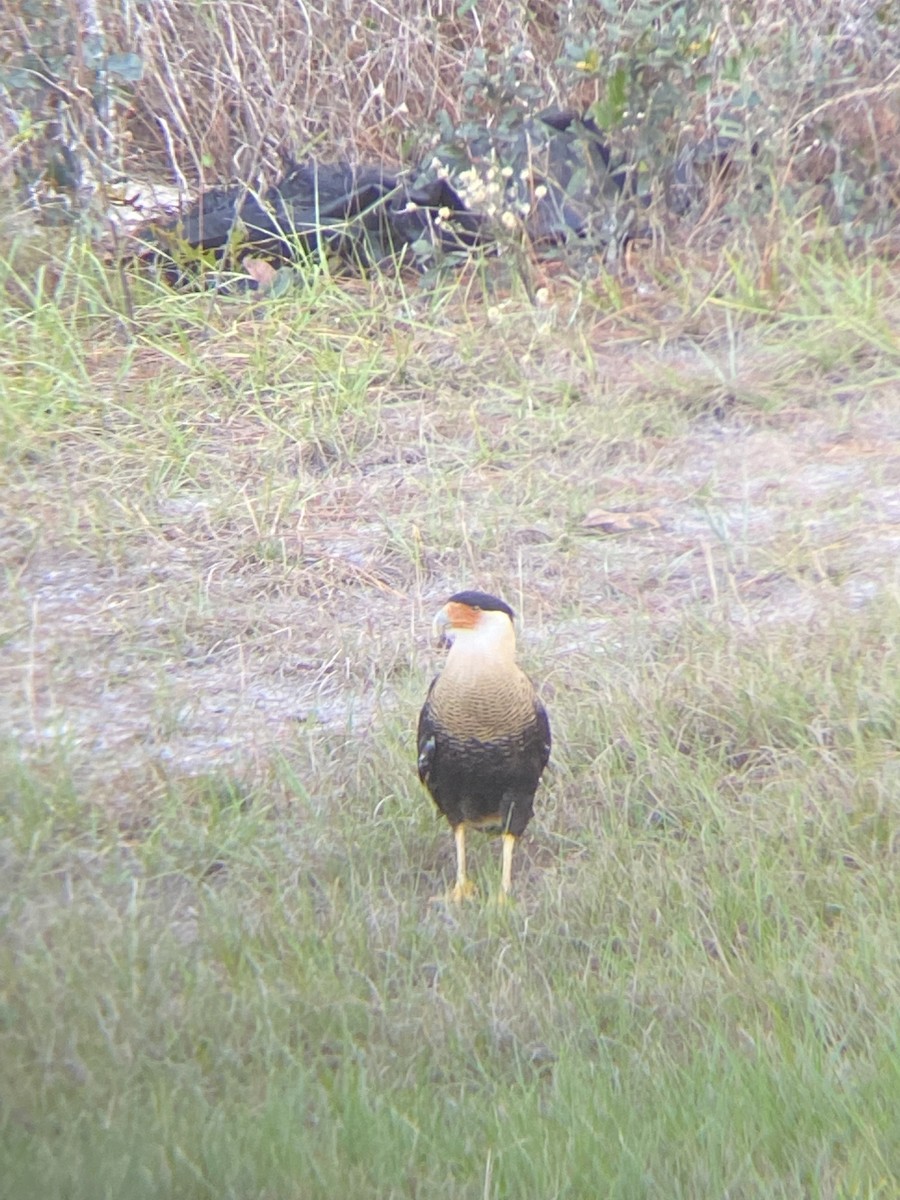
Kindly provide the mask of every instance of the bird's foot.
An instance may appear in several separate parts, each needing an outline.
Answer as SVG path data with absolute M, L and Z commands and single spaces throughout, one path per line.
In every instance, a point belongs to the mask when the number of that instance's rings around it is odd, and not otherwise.
M 467 899 L 473 898 L 477 893 L 477 887 L 471 880 L 467 879 L 457 882 L 447 897 L 454 903 L 460 903 Z
M 477 893 L 477 887 L 471 880 L 467 879 L 462 881 L 457 881 L 454 887 L 446 893 L 442 895 L 431 897 L 429 903 L 445 903 L 460 904 L 465 900 L 473 898 Z

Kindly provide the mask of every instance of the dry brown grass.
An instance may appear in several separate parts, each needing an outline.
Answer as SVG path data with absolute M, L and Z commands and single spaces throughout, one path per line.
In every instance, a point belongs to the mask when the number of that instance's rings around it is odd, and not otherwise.
M 211 17 L 191 4 L 170 1 L 150 8 L 144 30 L 150 67 L 141 105 L 141 143 L 149 148 L 162 145 L 151 114 L 165 115 L 171 136 L 171 162 L 187 160 L 194 178 L 208 177 L 204 157 L 222 173 L 251 179 L 260 168 L 278 169 L 272 152 L 380 159 L 396 164 L 408 161 L 410 148 L 427 132 L 442 109 L 456 122 L 462 117 L 463 76 L 478 52 L 497 53 L 505 47 L 523 45 L 536 57 L 534 73 L 548 89 L 547 103 L 560 99 L 551 64 L 561 44 L 518 4 L 498 3 L 483 13 L 474 5 L 465 17 L 456 16 L 456 6 L 437 0 L 380 4 L 303 6 L 279 0 L 266 4 L 233 3 L 220 6 Z
M 95 180 L 104 153 L 108 170 L 188 190 L 238 178 L 257 188 L 277 178 L 287 157 L 318 156 L 405 165 L 422 161 L 438 137 L 439 121 L 493 129 L 513 114 L 555 106 L 584 109 L 606 99 L 612 74 L 623 65 L 649 112 L 621 117 L 608 132 L 618 152 L 638 158 L 657 192 L 671 166 L 717 131 L 736 135 L 737 146 L 727 173 L 699 161 L 689 169 L 695 196 L 690 225 L 728 230 L 751 212 L 763 228 L 788 203 L 788 218 L 814 226 L 824 211 L 858 239 L 882 236 L 898 204 L 900 101 L 900 28 L 889 10 L 863 0 L 854 4 L 767 0 L 733 9 L 668 7 L 655 13 L 630 3 L 614 18 L 597 6 L 501 3 L 460 7 L 443 1 L 303 5 L 281 0 L 198 5 L 186 0 L 163 0 L 151 5 L 97 6 L 94 15 L 110 52 L 137 54 L 144 63 L 143 81 L 103 93 L 102 122 L 91 104 L 98 87 L 68 9 L 47 3 L 48 21 L 39 29 L 28 25 L 26 8 L 14 2 L 4 50 L 14 66 L 28 46 L 43 51 L 56 81 L 48 92 L 9 89 L 1 115 L 8 148 L 5 164 L 38 185 L 46 143 L 73 148 Z M 596 67 L 577 66 L 583 53 Z

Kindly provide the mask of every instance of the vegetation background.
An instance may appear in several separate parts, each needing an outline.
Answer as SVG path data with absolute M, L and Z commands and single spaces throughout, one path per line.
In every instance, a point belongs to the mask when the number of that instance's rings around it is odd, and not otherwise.
M 442 3 L 229 3 L 9 0 L 0 37 L 0 304 L 0 797 L 0 1195 L 12 1197 L 560 1197 L 890 1200 L 900 1192 L 900 999 L 898 557 L 900 550 L 900 305 L 896 264 L 900 178 L 900 11 L 886 3 Z M 550 106 L 592 111 L 647 201 L 645 237 L 577 260 L 542 255 L 516 235 L 450 269 L 344 275 L 326 258 L 304 262 L 286 289 L 173 291 L 132 261 L 116 218 L 141 185 L 190 192 L 236 179 L 262 189 L 293 155 L 400 165 Z M 489 840 L 472 846 L 482 899 L 458 910 L 428 902 L 452 877 L 452 842 L 414 778 L 413 724 L 436 660 L 427 645 L 431 612 L 461 585 L 499 591 L 519 610 L 522 654 L 552 713 L 556 751 L 515 868 L 516 905 L 493 907 L 499 856 Z

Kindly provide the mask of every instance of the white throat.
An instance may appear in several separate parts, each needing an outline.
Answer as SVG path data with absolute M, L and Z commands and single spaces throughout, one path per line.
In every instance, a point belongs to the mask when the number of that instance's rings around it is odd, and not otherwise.
M 472 628 L 456 628 L 449 632 L 452 642 L 445 669 L 451 669 L 465 661 L 470 671 L 482 665 L 495 664 L 499 662 L 509 665 L 515 661 L 515 632 L 511 621 L 505 613 L 498 611 L 481 611 L 477 625 Z

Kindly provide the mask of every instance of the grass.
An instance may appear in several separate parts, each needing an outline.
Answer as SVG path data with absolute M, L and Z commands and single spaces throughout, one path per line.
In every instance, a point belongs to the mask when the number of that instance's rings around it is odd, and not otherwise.
M 74 243 L 37 271 L 16 247 L 7 252 L 0 380 L 2 515 L 0 859 L 5 886 L 0 918 L 0 1192 L 15 1198 L 91 1197 L 560 1197 L 890 1200 L 900 1182 L 900 898 L 897 891 L 898 685 L 896 278 L 882 266 L 784 246 L 777 283 L 749 290 L 747 263 L 706 276 L 674 262 L 611 313 L 591 291 L 556 287 L 546 307 L 464 275 L 428 291 L 405 279 L 344 283 L 322 277 L 278 300 L 177 295 L 117 275 Z M 452 877 L 452 841 L 415 780 L 411 729 L 435 661 L 427 643 L 430 614 L 451 589 L 469 584 L 500 590 L 522 615 L 521 657 L 544 686 L 557 748 L 513 873 L 518 902 L 507 911 L 480 900 L 456 912 L 427 902 Z M 500 876 L 496 844 L 473 842 L 472 865 L 484 898 Z M 583 521 L 594 508 L 653 517 L 608 537 Z

